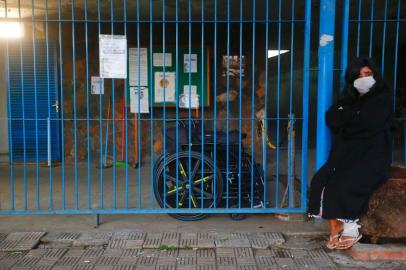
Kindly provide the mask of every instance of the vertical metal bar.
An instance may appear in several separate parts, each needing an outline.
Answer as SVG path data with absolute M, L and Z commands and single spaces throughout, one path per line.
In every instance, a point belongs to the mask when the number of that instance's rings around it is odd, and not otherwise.
M 357 45 L 356 56 L 359 57 L 360 51 L 360 28 L 361 24 L 360 24 L 362 9 L 362 0 L 358 0 L 358 12 L 357 33 Z
M 49 65 L 49 50 L 48 29 L 48 0 L 46 0 L 46 10 L 45 14 L 46 22 L 45 26 L 46 48 L 46 52 L 47 72 L 47 84 L 48 104 L 48 118 L 52 120 L 51 117 L 51 109 L 50 90 L 50 85 L 49 81 L 50 77 L 49 70 L 50 70 Z M 49 159 L 49 172 L 50 188 L 49 192 L 50 204 L 50 209 L 53 209 L 53 184 L 52 163 L 52 157 L 50 161 Z M 49 144 L 49 148 L 48 150 L 51 156 L 52 150 L 52 144 Z
M 264 205 L 266 208 L 266 196 L 267 162 L 267 150 L 266 139 L 268 135 L 268 79 L 268 60 L 269 38 L 269 1 L 267 0 L 266 3 L 266 17 L 265 50 L 265 91 L 264 114 L 263 124 L 264 126 L 264 133 L 262 137 L 262 149 L 263 155 L 262 159 L 264 176 L 265 181 L 264 182 L 264 189 L 263 193 L 264 201 Z M 252 164 L 253 167 L 256 164 Z
M 178 0 L 176 0 L 176 62 L 175 60 L 176 66 L 175 88 L 176 93 L 175 96 L 177 97 L 179 96 L 178 91 L 179 84 L 178 77 L 178 70 L 179 72 L 178 61 L 179 57 L 178 52 L 179 54 L 178 45 L 178 39 L 179 31 L 178 22 L 179 18 L 178 9 Z M 175 126 L 176 132 L 176 155 L 178 158 L 179 146 L 179 142 L 178 138 L 179 134 L 179 109 L 178 98 L 176 98 L 176 128 Z M 176 208 L 180 207 L 179 206 L 179 189 L 179 160 L 180 159 L 176 158 Z
M 394 84 L 393 82 L 394 87 L 393 106 L 393 107 L 395 111 L 396 104 L 397 86 L 398 66 L 398 54 L 399 42 L 399 38 L 400 20 L 401 0 L 398 0 L 397 5 L 397 9 L 396 30 L 395 50 L 394 63 Z M 404 136 L 403 141 L 404 145 L 403 154 L 403 164 L 405 164 L 406 166 L 406 120 L 404 119 L 403 118 Z
M 153 112 L 154 114 L 153 107 L 153 99 L 152 95 L 153 91 L 152 92 L 153 72 L 152 64 L 153 62 L 153 46 L 152 48 L 153 41 L 153 37 L 152 8 L 153 10 L 152 0 L 150 0 L 149 3 L 149 8 L 150 12 L 149 14 L 150 18 L 149 25 L 150 29 L 149 52 L 149 59 L 150 57 L 149 66 L 150 70 L 149 71 L 149 93 L 151 93 L 149 96 L 151 106 L 150 107 L 151 111 L 150 116 L 150 131 L 151 129 L 150 138 L 150 152 L 151 160 L 150 158 L 151 180 L 152 178 L 151 184 L 150 203 L 150 207 L 153 208 L 154 202 L 154 187 L 153 183 L 155 180 L 155 173 L 153 169 L 154 167 L 154 123 Z
M 138 131 L 141 127 L 141 118 L 140 120 L 141 114 L 141 104 L 140 99 L 141 95 L 139 94 L 138 95 L 138 115 L 137 113 L 138 119 L 137 118 L 138 123 L 137 126 L 138 128 L 137 133 L 138 153 L 138 171 L 137 169 L 138 177 L 139 181 L 138 192 L 139 207 L 141 208 L 142 201 L 141 190 L 141 165 L 140 167 L 141 159 L 141 132 Z M 140 5 L 139 0 L 137 0 L 137 40 L 138 62 L 138 89 L 139 93 L 141 88 L 140 85 L 141 80 L 140 79 L 140 69 L 141 71 L 140 64 L 140 21 L 139 23 L 140 17 Z
M 370 35 L 369 52 L 369 58 L 373 57 L 372 56 L 373 33 L 374 21 L 374 0 L 371 0 L 371 4 L 370 19 Z
M 320 11 L 319 56 L 318 80 L 317 117 L 317 130 L 316 153 L 316 169 L 318 169 L 324 164 L 327 159 L 331 143 L 330 138 L 330 132 L 325 123 L 325 112 L 332 103 L 333 83 L 334 44 L 335 4 L 335 0 L 321 0 L 320 7 L 321 7 Z
M 128 81 L 129 80 L 125 79 L 124 94 L 124 100 L 125 112 L 123 117 L 125 118 L 125 208 L 128 209 L 129 207 L 129 175 L 128 156 L 128 110 L 127 106 L 128 102 L 127 95 L 129 90 L 128 87 Z M 127 40 L 127 0 L 124 0 L 124 33 Z M 129 76 L 128 74 L 127 79 Z
M 302 123 L 302 138 L 301 177 L 301 210 L 306 212 L 307 206 L 307 183 L 308 161 L 308 125 L 309 103 L 310 60 L 310 48 L 311 26 L 311 0 L 306 0 L 305 7 L 305 20 L 304 49 L 303 84 L 303 95 L 302 100 L 303 104 L 302 113 L 303 118 Z
M 204 144 L 205 146 L 204 137 L 205 139 L 204 132 L 204 102 L 205 98 L 204 94 L 205 86 L 205 79 L 204 81 L 205 73 L 204 65 L 205 61 L 204 39 L 205 23 L 205 17 L 204 8 L 205 8 L 204 4 L 205 4 L 204 0 L 202 0 L 202 4 L 201 9 L 202 9 L 201 38 L 201 66 L 202 74 L 201 78 L 202 82 L 202 91 L 201 89 L 202 96 L 201 101 L 202 105 L 201 107 L 202 111 L 201 116 L 201 152 L 202 160 L 201 167 L 202 165 L 201 174 L 201 179 L 203 179 L 204 175 L 204 163 L 205 165 L 204 158 L 205 158 L 204 151 Z M 204 196 L 203 191 L 204 185 L 204 181 L 201 181 L 201 208 L 204 208 Z M 189 65 L 190 71 L 191 69 L 191 65 Z M 190 57 L 188 61 L 191 61 Z M 196 60 L 197 62 L 197 58 L 196 56 Z
M 74 117 L 74 170 L 74 179 L 75 201 L 75 208 L 78 209 L 79 192 L 78 189 L 78 171 L 77 164 L 78 166 L 77 155 L 77 118 L 76 95 L 76 61 L 75 38 L 75 21 L 74 4 L 74 0 L 72 0 L 72 8 L 71 12 L 72 16 L 72 58 L 73 80 L 73 89 Z
M 256 27 L 256 0 L 253 0 L 253 4 L 252 25 L 252 78 L 251 109 L 251 164 L 254 164 L 255 160 L 254 159 L 254 123 L 255 111 L 254 113 L 255 105 L 255 51 L 255 37 L 256 31 L 255 33 Z M 252 199 L 254 196 L 254 184 L 253 186 L 254 180 L 253 176 L 254 174 L 254 166 L 251 166 L 251 176 L 250 195 Z M 250 207 L 253 208 L 253 200 L 251 200 Z
M 38 100 L 37 93 L 37 82 L 36 59 L 36 44 L 35 21 L 35 14 L 34 10 L 35 8 L 34 4 L 34 0 L 32 0 L 32 32 L 33 54 L 33 60 L 34 66 L 33 64 L 34 84 L 34 96 L 35 118 L 35 140 L 36 172 L 36 204 L 38 211 L 40 208 L 40 187 L 39 166 L 39 152 L 38 129 L 38 113 L 37 98 Z
M 191 180 L 191 141 L 192 143 L 191 130 L 191 99 L 190 94 L 191 96 L 191 87 L 190 89 L 191 81 L 191 69 L 189 69 L 188 77 L 189 91 L 189 97 L 188 118 L 188 139 L 189 145 L 188 149 L 189 153 L 188 158 L 188 176 L 189 190 L 188 203 L 188 207 L 191 208 L 192 187 Z M 192 1 L 188 0 L 188 48 L 189 66 L 190 68 L 191 48 L 191 34 L 192 36 L 191 23 L 192 20 L 191 15 L 191 2 Z
M 116 209 L 117 207 L 117 189 L 116 170 L 117 172 L 116 163 L 116 133 L 115 120 L 116 122 L 115 115 L 115 79 L 112 79 L 112 132 L 113 150 L 112 148 L 113 156 L 113 208 Z M 110 12 L 111 34 L 114 39 L 114 0 L 110 0 Z
M 217 208 L 217 103 L 215 99 L 214 100 L 214 109 L 213 113 L 214 117 L 213 123 L 214 151 L 214 185 L 214 205 L 213 203 L 214 208 Z M 217 0 L 215 0 L 214 5 L 214 57 L 214 76 L 213 74 L 214 80 L 214 97 L 217 97 Z
M 87 198 L 88 196 L 87 204 L 87 208 L 90 209 L 91 207 L 91 170 L 90 163 L 91 159 L 90 136 L 90 115 L 89 92 L 89 88 L 88 55 L 88 16 L 87 11 L 88 5 L 87 0 L 85 0 L 84 6 L 85 20 L 85 49 L 86 59 L 85 57 L 86 65 L 86 74 L 85 72 L 86 78 L 86 117 L 87 139 L 87 192 Z
M 381 67 L 382 75 L 384 75 L 385 61 L 385 55 L 386 39 L 386 35 L 387 17 L 387 0 L 385 0 L 384 18 L 383 28 L 383 32 L 382 49 L 382 54 Z
M 294 22 L 295 2 L 296 1 L 292 0 L 291 24 L 291 42 L 290 51 L 291 55 L 290 60 L 290 86 L 289 91 L 290 89 L 289 98 L 289 134 L 290 136 L 288 142 L 288 180 L 294 179 L 288 185 L 289 189 L 289 193 L 288 208 L 295 207 L 294 202 L 292 203 L 293 196 L 289 196 L 294 193 L 293 192 L 295 178 L 295 174 L 294 159 L 295 159 L 294 144 L 295 136 L 292 137 L 293 130 L 292 119 L 293 94 L 293 73 L 294 51 Z M 293 158 L 293 163 L 292 161 Z
M 227 62 L 226 89 L 226 97 L 227 95 L 226 102 L 226 180 L 225 178 L 226 186 L 226 208 L 229 208 L 229 180 L 228 182 L 229 174 L 229 114 L 230 110 L 229 99 L 229 83 L 230 77 L 229 79 L 230 66 L 229 68 L 230 60 L 230 0 L 227 0 Z
M 278 49 L 277 70 L 277 123 L 276 144 L 276 206 L 278 206 L 279 181 L 279 170 L 280 150 L 279 144 L 280 140 L 280 73 L 280 58 L 281 36 L 281 13 L 282 5 L 281 0 L 279 0 L 278 5 Z M 265 124 L 265 130 L 267 130 L 266 127 L 266 121 Z
M 62 22 L 61 13 L 61 0 L 58 0 L 58 28 L 59 50 L 59 63 L 60 79 L 59 77 L 60 83 L 60 87 L 61 109 L 61 143 L 62 175 L 61 174 L 62 182 L 62 209 L 64 210 L 66 207 L 65 181 L 65 152 L 64 129 L 64 100 L 63 77 L 63 58 L 62 31 L 62 27 L 61 20 Z
M 24 200 L 24 210 L 27 210 L 27 172 L 26 151 L 26 144 L 25 113 L 25 104 L 24 73 L 24 66 L 23 55 L 22 42 L 20 38 L 19 42 L 20 60 L 20 68 L 21 88 L 21 92 L 22 112 L 22 116 L 23 148 L 23 178 Z M 18 0 L 18 5 L 19 23 L 21 27 L 21 11 L 20 0 Z M 49 94 L 48 97 L 49 99 Z
M 104 188 L 103 169 L 103 118 L 103 114 L 102 107 L 103 109 L 102 97 L 103 97 L 101 92 L 100 90 L 99 97 L 99 151 L 100 159 L 99 163 L 100 171 L 100 208 L 103 209 L 104 207 Z M 98 35 L 100 35 L 101 31 L 101 19 L 100 4 L 100 0 L 97 1 L 98 15 Z M 108 133 L 106 133 L 106 137 L 108 137 Z M 108 126 L 108 121 L 107 124 Z
M 345 73 L 347 65 L 348 51 L 348 38 L 349 32 L 348 34 L 349 26 L 349 18 L 350 0 L 344 0 L 343 15 L 342 29 L 341 58 L 341 63 L 340 84 L 340 91 L 341 93 L 344 89 L 345 83 Z
M 163 13 L 162 28 L 163 26 L 162 35 L 163 63 L 163 77 L 166 81 L 166 61 L 165 56 L 166 50 L 165 52 L 166 46 L 165 48 L 166 27 L 165 21 L 166 19 L 166 2 L 167 1 L 163 0 L 162 9 Z M 164 135 L 163 139 L 164 143 L 163 142 L 164 152 L 164 168 L 166 168 L 166 115 L 166 84 L 164 84 L 163 89 L 163 135 Z M 163 190 L 164 196 L 164 208 L 166 208 L 166 169 L 163 170 L 164 174 L 164 192 Z
M 241 136 L 242 130 L 242 40 L 243 14 L 243 5 L 242 0 L 240 0 L 240 7 L 239 40 L 239 58 L 240 62 L 239 69 L 239 130 L 239 141 L 238 150 L 239 148 L 238 155 L 238 208 L 241 208 L 241 183 L 242 174 L 241 176 L 242 159 L 241 155 L 242 149 L 242 134 Z

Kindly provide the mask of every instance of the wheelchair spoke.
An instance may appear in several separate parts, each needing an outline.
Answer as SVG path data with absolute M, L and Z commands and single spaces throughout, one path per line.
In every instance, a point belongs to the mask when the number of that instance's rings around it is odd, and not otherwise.
M 166 196 L 175 195 L 176 193 L 176 191 L 181 191 L 183 190 L 183 186 L 179 186 L 177 189 L 176 187 L 170 190 L 166 193 L 168 195 Z
M 205 183 L 209 181 L 210 180 L 214 179 L 214 175 L 208 175 L 210 176 L 206 176 L 203 178 L 193 181 L 193 186 L 197 186 L 197 185 L 201 184 L 202 180 Z
M 194 187 L 193 190 L 198 194 L 204 195 L 204 199 L 212 199 L 214 198 L 213 194 L 206 191 L 200 189 L 196 187 Z
M 194 166 L 191 177 L 190 179 L 193 180 L 196 175 L 197 171 L 200 166 L 201 162 L 200 160 L 196 160 L 195 166 Z
M 176 178 L 168 174 L 166 174 L 167 182 L 168 180 L 171 181 L 176 184 Z M 183 179 L 178 179 L 178 185 L 181 185 L 185 183 L 186 181 Z
M 185 191 L 182 193 L 182 195 L 178 203 L 178 206 L 182 207 L 184 202 L 185 202 L 185 201 L 187 197 L 187 193 L 189 192 Z

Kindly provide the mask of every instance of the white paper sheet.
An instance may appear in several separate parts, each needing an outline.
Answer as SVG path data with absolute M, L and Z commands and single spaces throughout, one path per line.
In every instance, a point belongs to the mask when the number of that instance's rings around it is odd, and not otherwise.
M 127 43 L 126 36 L 120 35 L 99 35 L 99 52 L 100 74 L 100 78 L 110 78 L 127 79 Z
M 140 54 L 139 59 L 138 56 L 138 48 L 129 48 L 129 82 L 130 86 L 148 86 L 148 52 L 147 48 L 139 48 Z
M 158 67 L 163 67 L 164 65 L 164 54 L 162 53 L 154 53 L 153 56 L 153 66 Z M 171 67 L 172 65 L 172 54 L 170 53 L 165 53 L 165 67 Z
M 104 94 L 104 80 L 101 78 L 96 76 L 92 76 L 91 79 L 91 94 L 97 95 L 102 94 Z
M 138 91 L 138 86 L 132 86 L 134 87 L 130 87 L 130 109 L 131 113 L 143 113 L 149 113 L 149 101 L 148 88 L 146 87 L 140 87 L 140 91 Z M 139 105 L 140 103 L 140 108 L 139 107 L 138 103 Z M 137 94 L 140 93 L 140 95 Z M 139 112 L 139 108 L 140 110 L 140 112 Z
M 189 59 L 189 54 L 184 54 L 184 73 L 190 73 L 188 72 L 195 73 L 197 72 L 197 54 L 190 54 L 190 62 Z M 190 64 L 190 68 L 189 66 Z
M 197 93 L 197 86 L 195 85 L 190 85 L 190 88 L 189 85 L 184 85 L 184 87 L 183 94 L 185 95 L 189 95 L 189 91 L 191 95 L 196 95 Z
M 175 102 L 175 72 L 165 72 L 165 79 L 163 72 L 155 72 L 155 81 L 154 98 L 155 102 L 164 102 L 164 86 L 165 88 L 165 102 Z
M 188 94 L 182 94 L 181 96 L 180 94 L 179 107 L 182 108 L 198 108 L 199 106 L 199 102 L 200 96 L 196 94 L 193 94 L 189 96 Z

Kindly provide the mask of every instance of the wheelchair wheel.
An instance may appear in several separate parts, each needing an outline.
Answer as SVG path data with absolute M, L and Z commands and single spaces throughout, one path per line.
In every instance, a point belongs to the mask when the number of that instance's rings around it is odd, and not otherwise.
M 195 152 L 182 151 L 177 154 L 173 154 L 166 157 L 166 167 L 162 159 L 159 166 L 155 173 L 154 182 L 154 191 L 155 197 L 159 205 L 163 208 L 211 208 L 219 204 L 222 195 L 223 181 L 221 173 L 214 165 L 211 159 L 204 156 L 203 160 L 201 153 Z M 182 213 L 178 214 L 168 214 L 177 219 L 186 221 L 199 220 L 204 218 L 209 214 L 199 213 Z M 178 173 L 178 181 L 175 180 Z M 190 170 L 189 167 L 189 156 L 190 158 Z M 216 172 L 216 177 L 214 177 L 214 172 Z

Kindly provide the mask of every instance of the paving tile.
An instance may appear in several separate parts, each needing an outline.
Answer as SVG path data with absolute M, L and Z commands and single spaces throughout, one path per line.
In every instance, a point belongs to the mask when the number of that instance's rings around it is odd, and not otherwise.
M 235 248 L 234 250 L 236 258 L 251 257 L 253 257 L 254 256 L 253 251 L 251 248 Z
M 142 256 L 138 258 L 137 265 L 156 265 L 158 260 L 158 257 L 142 257 Z
M 269 247 L 269 241 L 267 239 L 261 238 L 252 238 L 254 239 L 249 239 L 249 242 L 252 248 L 259 249 L 265 249 Z
M 182 247 L 191 247 L 193 248 L 198 247 L 198 240 L 197 233 L 181 233 L 180 237 L 179 246 Z
M 120 259 L 120 257 L 109 257 L 104 256 L 100 257 L 96 263 L 96 265 L 117 265 Z
M 182 249 L 178 251 L 178 257 L 196 257 L 197 253 L 197 250 L 183 249 Z
M 69 250 L 68 250 L 66 254 L 64 255 L 67 257 L 81 257 L 85 252 L 85 250 L 80 248 L 73 248 Z
M 258 270 L 258 268 L 255 264 L 253 265 L 238 265 L 237 269 L 240 270 Z
M 99 259 L 99 257 L 80 257 L 80 261 L 79 259 L 78 264 L 83 265 L 92 265 L 96 264 L 96 263 Z
M 125 249 L 121 254 L 122 257 L 128 257 L 135 258 L 139 256 L 140 256 L 140 255 L 142 251 L 143 250 L 137 249 Z
M 120 257 L 118 264 L 119 265 L 136 265 L 137 263 L 138 258 L 136 257 Z
M 216 267 L 218 268 L 216 269 L 221 270 L 237 270 L 237 266 L 236 265 L 232 266 L 230 265 L 228 266 L 224 265 L 220 265 Z
M 55 266 L 51 269 L 56 270 L 72 270 L 73 268 L 73 266 L 62 266 L 56 265 L 58 266 Z
M 116 265 L 118 266 L 114 266 L 113 269 L 114 270 L 132 270 L 136 269 L 136 266 L 134 265 Z
M 144 240 L 147 234 L 146 232 L 140 231 L 122 231 L 120 232 L 116 232 L 113 234 L 111 239 L 114 240 L 120 239 L 125 240 Z
M 30 270 L 51 270 L 53 268 L 52 265 L 38 265 L 31 267 Z
M 143 248 L 159 248 L 160 244 L 161 246 L 162 237 L 162 233 L 148 233 L 143 244 Z
M 43 232 L 13 232 L 8 235 L 5 240 L 13 241 L 18 240 L 24 241 L 35 240 L 39 240 L 47 233 Z
M 73 243 L 73 241 L 79 238 L 81 234 L 79 233 L 59 232 L 51 232 L 44 236 L 41 240 L 42 242 L 61 243 Z
M 117 257 L 122 256 L 122 255 L 124 251 L 123 249 L 111 249 L 107 248 L 104 252 L 102 256 L 105 257 Z
M 162 251 L 160 251 L 156 249 L 144 249 L 140 251 L 139 256 L 142 257 L 159 257 L 159 256 L 161 252 Z
M 197 268 L 197 270 L 215 270 L 216 268 L 215 264 L 211 265 L 199 265 L 198 263 Z
M 104 250 L 102 249 L 88 249 L 84 250 L 84 251 L 82 255 L 84 257 L 97 257 L 101 256 L 104 252 Z
M 235 257 L 229 257 L 221 256 L 217 256 L 216 261 L 218 266 L 232 266 L 236 265 L 236 261 Z
M 281 245 L 281 244 L 285 243 L 285 239 L 282 233 L 272 232 L 266 232 L 265 234 L 264 232 L 264 236 L 268 241 L 269 245 Z
M 291 255 L 290 250 L 284 249 L 271 249 L 271 256 L 275 257 L 276 258 L 290 258 L 292 257 L 292 253 Z
M 93 267 L 93 265 L 77 265 L 73 267 L 72 270 L 91 270 Z
M 136 270 L 155 270 L 156 265 L 155 267 L 155 265 L 137 265 L 136 268 Z
M 25 257 L 19 260 L 15 265 L 16 266 L 26 266 L 30 267 L 33 266 L 38 263 L 38 261 L 42 258 L 38 257 L 25 256 Z
M 157 265 L 176 265 L 177 263 L 178 258 L 174 257 L 159 257 L 157 263 Z
M 278 265 L 275 258 L 273 257 L 266 257 L 260 256 L 255 258 L 258 266 L 263 267 L 265 267 L 278 266 Z
M 55 266 L 73 266 L 77 264 L 79 262 L 80 258 L 81 257 L 62 257 L 61 259 L 56 262 Z
M 239 238 L 237 239 L 230 239 L 216 240 L 215 243 L 216 247 L 231 247 L 235 248 L 240 247 L 251 247 L 251 245 L 248 239 Z
M 38 261 L 37 266 L 52 266 L 56 263 L 58 259 L 56 258 L 46 258 L 44 257 L 42 258 Z
M 234 249 L 232 248 L 216 248 L 215 250 L 217 257 L 222 256 L 229 257 L 233 257 L 235 256 Z
M 160 256 L 158 257 L 175 257 L 176 259 L 177 255 L 178 257 L 179 251 L 178 249 L 173 249 L 169 250 L 164 250 L 160 251 L 158 255 Z
M 156 270 L 175 270 L 176 268 L 176 266 L 172 265 L 157 265 L 156 268 Z
M 62 257 L 69 250 L 67 249 L 46 249 L 46 252 L 43 257 L 46 258 L 55 258 L 57 259 Z
M 189 256 L 189 257 L 187 256 L 185 257 L 178 257 L 177 263 L 178 267 L 179 265 L 181 266 L 185 266 L 196 265 L 196 258 L 194 257 Z
M 82 233 L 78 239 L 74 240 L 72 245 L 75 246 L 100 246 L 108 244 L 108 243 L 111 239 L 113 234 L 112 232 L 100 232 L 96 233 Z
M 203 232 L 197 234 L 197 247 L 200 248 L 214 248 L 215 246 L 215 242 L 217 233 L 213 232 L 209 232 L 203 233 Z
M 179 245 L 180 233 L 174 232 L 166 232 L 164 233 L 163 233 L 161 245 L 173 246 L 174 247 L 179 247 Z
M 94 270 L 113 270 L 114 266 L 100 265 L 95 265 L 93 269 Z

